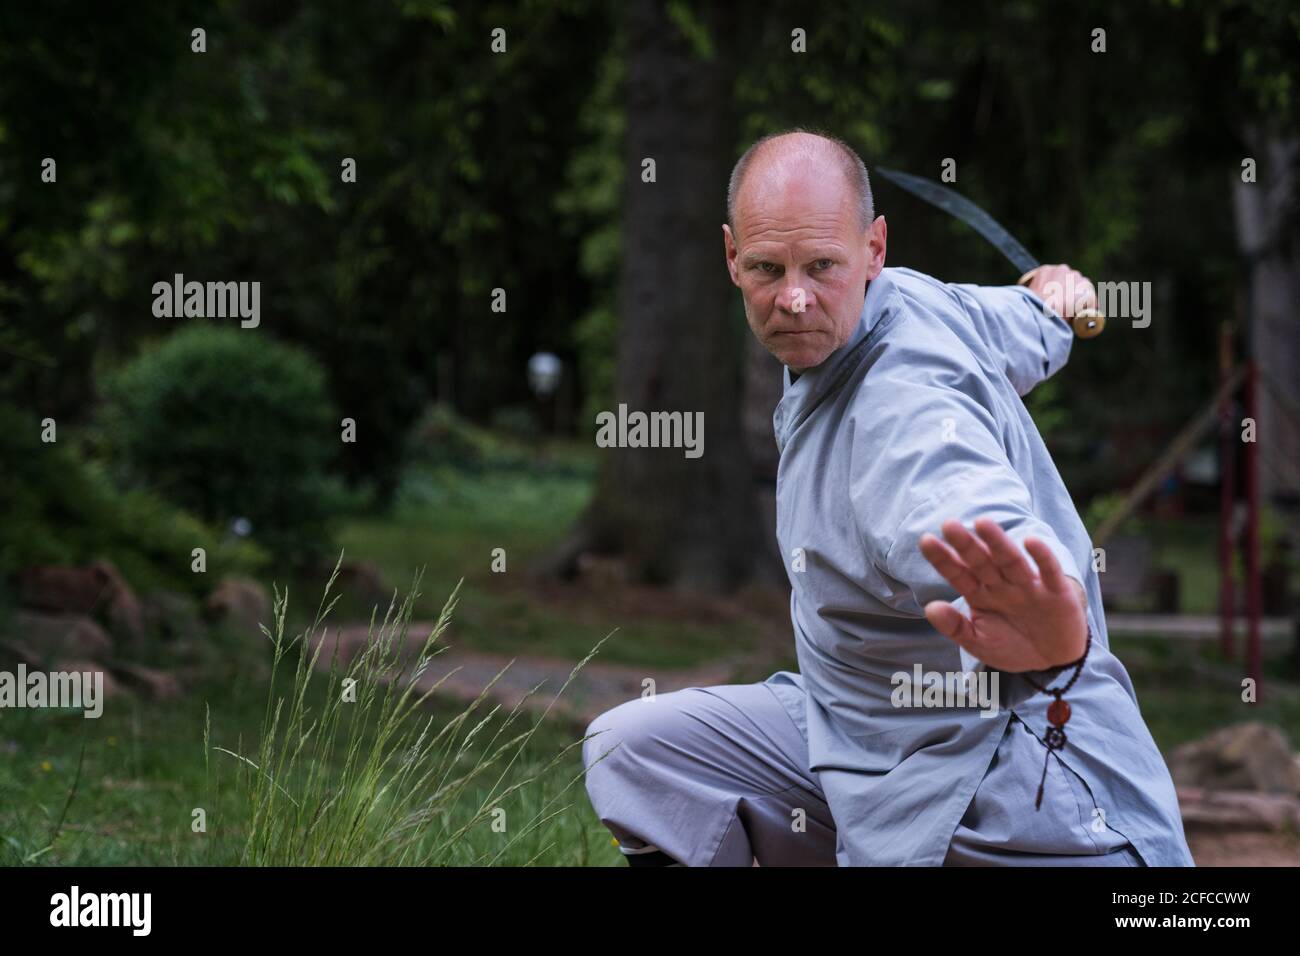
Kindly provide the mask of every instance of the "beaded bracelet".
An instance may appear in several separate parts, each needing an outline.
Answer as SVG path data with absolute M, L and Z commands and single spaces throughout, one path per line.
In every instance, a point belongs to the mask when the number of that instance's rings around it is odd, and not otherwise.
M 1064 693 L 1072 687 L 1079 677 L 1091 646 L 1092 635 L 1089 625 L 1084 653 L 1077 661 L 1061 666 L 1063 668 L 1075 667 L 1075 672 L 1068 682 L 1060 688 L 1050 689 L 1040 685 L 1025 674 L 1022 674 L 1031 686 L 1042 692 L 1052 694 L 1056 699 L 1048 706 L 1047 717 L 1050 725 L 1045 735 L 1046 754 L 1043 773 L 1037 793 L 1035 807 L 1036 811 L 1040 809 L 1043 796 L 1048 763 L 1053 752 L 1064 748 L 1067 742 L 1064 726 L 1069 719 L 1071 711 L 1068 703 L 1063 698 Z

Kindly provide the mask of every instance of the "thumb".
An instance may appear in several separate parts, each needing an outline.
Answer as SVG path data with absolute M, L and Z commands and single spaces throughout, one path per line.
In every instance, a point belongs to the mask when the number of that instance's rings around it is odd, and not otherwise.
M 971 622 L 958 609 L 948 602 L 935 600 L 925 606 L 925 615 L 930 624 L 943 635 L 964 645 L 973 636 Z

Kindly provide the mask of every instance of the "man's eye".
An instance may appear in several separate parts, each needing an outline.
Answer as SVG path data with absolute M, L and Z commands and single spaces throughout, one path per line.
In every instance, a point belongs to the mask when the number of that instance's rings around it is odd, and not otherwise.
M 819 269 L 829 269 L 833 264 L 833 260 L 826 258 L 817 260 L 814 264 L 814 266 Z
M 762 262 L 758 264 L 758 269 L 761 271 L 770 273 L 775 271 L 777 267 L 774 263 L 768 262 Z

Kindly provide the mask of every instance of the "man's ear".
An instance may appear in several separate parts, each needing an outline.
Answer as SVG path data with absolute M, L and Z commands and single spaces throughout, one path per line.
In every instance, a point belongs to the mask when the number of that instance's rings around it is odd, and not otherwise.
M 725 222 L 722 226 L 724 237 L 724 245 L 727 267 L 733 284 L 739 286 L 737 258 L 738 248 L 729 226 Z
M 868 278 L 873 279 L 877 277 L 884 266 L 887 246 L 887 225 L 885 217 L 881 215 L 876 218 L 869 228 L 867 239 L 869 258 Z

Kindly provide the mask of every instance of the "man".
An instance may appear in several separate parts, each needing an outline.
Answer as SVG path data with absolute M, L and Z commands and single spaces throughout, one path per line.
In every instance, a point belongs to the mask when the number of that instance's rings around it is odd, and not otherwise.
M 631 865 L 1191 865 L 1172 779 L 1140 714 L 1129 676 L 1110 651 L 1089 537 L 1020 397 L 1064 364 L 1073 340 L 1067 318 L 1096 302 L 1090 283 L 1067 266 L 1043 266 L 1025 287 L 950 285 L 908 269 L 885 268 L 886 222 L 875 216 L 866 169 L 850 147 L 832 138 L 797 130 L 759 140 L 733 171 L 723 229 L 728 271 L 742 294 L 750 330 L 786 366 L 784 394 L 773 416 L 778 447 L 777 535 L 792 586 L 791 611 L 800 673 L 778 672 L 760 684 L 691 688 L 622 704 L 592 721 L 584 747 L 589 797 Z M 1063 749 L 1047 750 L 1049 693 L 1076 674 Z M 953 697 L 954 677 L 992 690 L 990 707 Z M 948 693 L 897 692 L 921 674 L 942 674 Z M 1075 302 L 1059 295 L 1067 281 L 1084 290 Z

